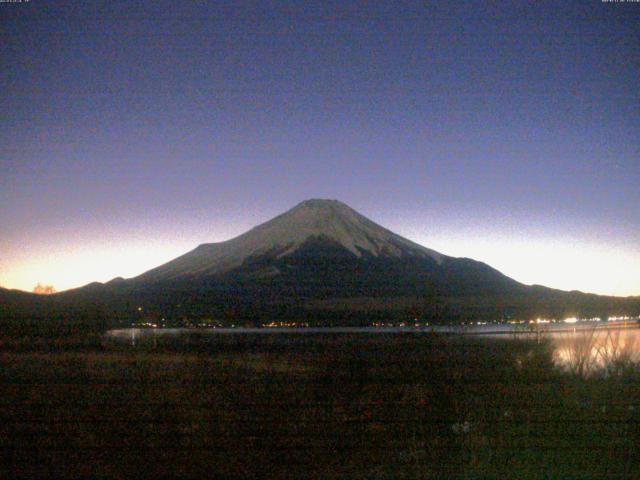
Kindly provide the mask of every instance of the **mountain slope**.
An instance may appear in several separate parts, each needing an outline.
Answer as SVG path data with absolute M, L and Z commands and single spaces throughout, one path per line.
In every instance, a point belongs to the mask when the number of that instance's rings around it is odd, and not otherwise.
M 421 317 L 444 322 L 472 318 L 495 319 L 499 318 L 573 315 L 582 312 L 586 315 L 604 315 L 608 312 L 620 312 L 637 304 L 623 300 L 523 285 L 485 264 L 468 258 L 453 258 L 419 245 L 380 226 L 339 201 L 314 199 L 302 202 L 290 210 L 226 242 L 201 245 L 188 253 L 135 278 L 112 283 L 103 287 L 113 299 L 127 299 L 126 315 L 131 312 L 131 305 L 142 304 L 152 309 L 157 316 L 179 318 L 212 318 L 231 323 L 242 321 L 257 322 L 267 319 L 302 319 L 321 323 L 366 323 L 378 318 L 392 319 Z
M 345 323 L 358 314 L 360 322 L 382 317 L 404 318 L 417 316 L 445 321 L 454 321 L 465 318 L 495 319 L 523 315 L 531 316 L 548 315 L 557 316 L 580 311 L 599 313 L 618 308 L 621 302 L 600 297 L 528 287 L 504 275 L 484 263 L 465 258 L 453 258 L 421 246 L 378 225 L 339 201 L 315 199 L 303 202 L 287 212 L 229 241 L 202 245 L 180 257 L 110 289 L 129 295 L 157 310 L 158 315 L 234 319 L 296 318 L 319 319 L 329 316 L 332 322 Z
M 430 258 L 440 263 L 444 257 L 439 253 L 416 244 L 376 224 L 341 202 L 334 200 L 315 200 L 304 201 L 287 212 L 231 240 L 225 242 L 200 245 L 192 251 L 168 263 L 141 275 L 137 280 L 143 281 L 158 281 L 211 275 L 231 270 L 254 258 L 269 255 L 279 258 L 288 256 L 305 245 L 312 238 L 323 238 L 344 248 L 355 257 L 401 257 Z
M 81 288 L 42 297 L 24 293 L 0 291 L 0 324 L 11 325 L 18 332 L 25 323 L 39 326 L 56 318 L 59 325 L 73 324 L 89 330 L 106 325 L 119 326 L 164 319 L 172 325 L 188 325 L 201 319 L 221 324 L 262 324 L 274 320 L 293 320 L 318 325 L 366 325 L 379 320 L 396 322 L 416 318 L 442 323 L 463 321 L 520 318 L 640 314 L 640 299 L 608 297 L 523 285 L 485 264 L 471 259 L 450 257 L 421 246 L 378 225 L 344 204 L 334 200 L 309 200 L 231 240 L 202 245 L 180 257 L 131 279 L 118 278 L 105 284 L 93 283 Z

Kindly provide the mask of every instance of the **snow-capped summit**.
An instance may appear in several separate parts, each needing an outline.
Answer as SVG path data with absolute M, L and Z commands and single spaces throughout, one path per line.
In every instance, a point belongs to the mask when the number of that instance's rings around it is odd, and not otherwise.
M 221 273 L 240 266 L 247 260 L 266 255 L 282 258 L 293 253 L 310 240 L 325 240 L 335 246 L 340 245 L 356 257 L 369 256 L 430 258 L 440 263 L 444 257 L 439 253 L 421 246 L 384 228 L 365 217 L 339 200 L 311 199 L 302 202 L 290 210 L 268 221 L 233 239 L 218 243 L 203 244 L 190 252 L 166 264 L 143 274 L 140 278 L 147 280 L 162 280 L 179 278 L 185 276 L 195 276 Z

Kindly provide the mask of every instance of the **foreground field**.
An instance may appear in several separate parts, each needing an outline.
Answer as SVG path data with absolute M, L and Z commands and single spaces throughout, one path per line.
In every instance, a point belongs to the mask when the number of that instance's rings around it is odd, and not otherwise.
M 161 345 L 122 350 L 94 348 L 88 351 L 6 351 L 0 354 L 0 478 L 97 476 L 117 478 L 164 477 L 329 478 L 640 478 L 640 369 L 630 364 L 601 375 L 583 376 L 562 373 L 553 366 L 549 345 L 515 341 L 455 340 L 428 334 L 364 335 L 341 334 L 277 340 L 254 338 L 200 347 Z

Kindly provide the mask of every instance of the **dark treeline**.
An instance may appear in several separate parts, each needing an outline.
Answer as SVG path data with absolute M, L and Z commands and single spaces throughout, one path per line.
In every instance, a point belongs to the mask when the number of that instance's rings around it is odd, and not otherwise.
M 259 326 L 272 322 L 294 322 L 311 326 L 364 326 L 382 322 L 396 324 L 416 321 L 437 324 L 452 324 L 470 321 L 502 321 L 516 319 L 583 317 L 607 317 L 613 315 L 640 315 L 640 298 L 620 298 L 561 291 L 538 286 L 526 286 L 507 277 L 484 263 L 462 258 L 445 258 L 440 264 L 431 258 L 370 256 L 366 251 L 360 258 L 332 242 L 314 240 L 285 258 L 270 254 L 246 260 L 240 267 L 225 273 L 182 277 L 178 280 L 116 279 L 106 284 L 93 283 L 82 288 L 51 295 L 37 295 L 0 289 L 0 327 L 4 335 L 21 335 L 64 336 L 147 323 L 168 326 L 216 325 Z
M 545 318 L 563 319 L 569 316 L 606 318 L 613 315 L 640 315 L 640 300 L 571 293 L 533 287 L 517 295 L 488 294 L 484 296 L 442 296 L 432 292 L 424 292 L 422 296 L 391 296 L 379 298 L 355 295 L 336 298 L 302 291 L 295 292 L 237 285 L 209 285 L 200 289 L 185 288 L 175 285 L 170 288 L 116 289 L 100 286 L 46 296 L 4 291 L 0 300 L 0 327 L 3 336 L 17 336 L 28 335 L 48 337 L 90 334 L 146 322 L 169 327 L 196 326 L 202 323 L 219 326 L 261 326 L 273 321 L 298 323 L 313 326 L 366 326 L 381 322 L 389 324 L 411 323 L 415 321 L 436 324 L 453 324 L 470 321 L 484 321 Z

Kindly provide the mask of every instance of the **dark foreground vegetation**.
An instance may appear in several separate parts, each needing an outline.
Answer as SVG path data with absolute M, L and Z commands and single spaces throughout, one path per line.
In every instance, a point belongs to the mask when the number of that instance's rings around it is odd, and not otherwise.
M 0 356 L 0 478 L 49 478 L 92 477 L 129 478 L 177 476 L 211 478 L 636 478 L 640 469 L 640 369 L 631 364 L 588 377 L 562 372 L 553 366 L 550 345 L 536 342 L 445 338 L 431 334 L 307 335 L 222 335 L 213 343 L 200 343 L 196 337 L 179 344 L 168 343 L 125 348 L 107 345 L 82 348 L 44 345 L 25 351 L 18 343 L 6 344 Z

